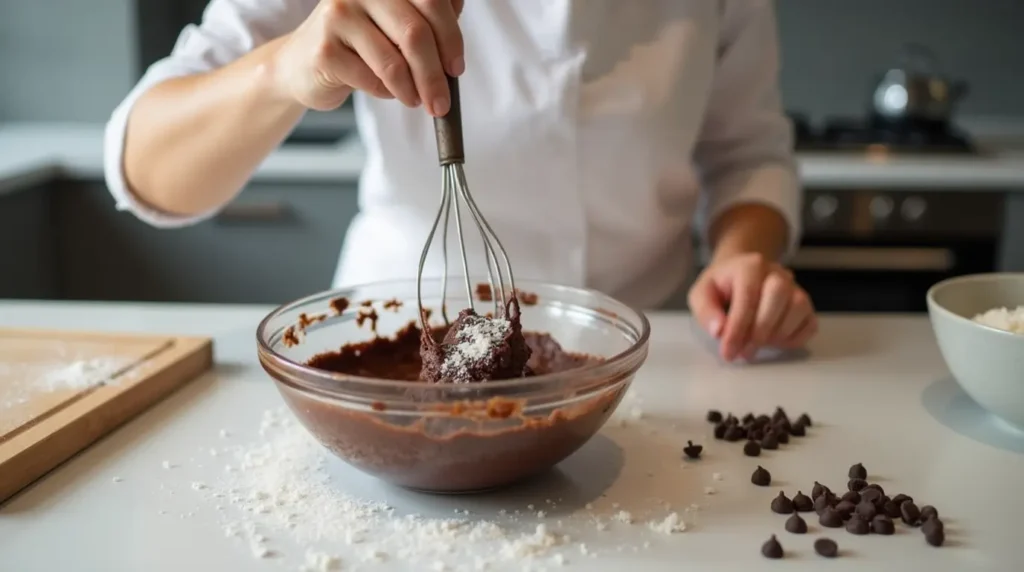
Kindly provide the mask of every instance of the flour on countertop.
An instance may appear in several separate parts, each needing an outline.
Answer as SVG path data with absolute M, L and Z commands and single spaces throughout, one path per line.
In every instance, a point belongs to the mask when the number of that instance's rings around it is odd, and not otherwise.
M 596 558 L 600 552 L 568 534 L 562 522 L 585 524 L 592 521 L 600 532 L 610 526 L 637 526 L 636 531 L 670 536 L 687 530 L 691 508 L 676 513 L 663 501 L 653 515 L 638 517 L 613 502 L 611 516 L 600 520 L 589 503 L 580 512 L 545 521 L 548 513 L 530 504 L 527 511 L 500 510 L 494 520 L 469 516 L 471 511 L 455 507 L 452 518 L 404 514 L 387 504 L 361 499 L 345 494 L 327 470 L 334 459 L 284 408 L 264 412 L 258 429 L 263 438 L 254 443 L 233 445 L 219 449 L 219 457 L 233 457 L 218 478 L 192 482 L 192 490 L 215 506 L 226 536 L 244 544 L 254 558 L 278 561 L 302 572 L 367 569 L 388 561 L 415 562 L 426 568 L 445 570 L 495 570 L 502 569 L 545 570 L 551 567 L 572 566 L 572 558 Z M 616 547 L 601 543 L 601 551 L 614 551 Z M 635 542 L 629 545 L 634 552 L 645 543 Z M 545 503 L 555 510 L 557 502 L 549 498 Z

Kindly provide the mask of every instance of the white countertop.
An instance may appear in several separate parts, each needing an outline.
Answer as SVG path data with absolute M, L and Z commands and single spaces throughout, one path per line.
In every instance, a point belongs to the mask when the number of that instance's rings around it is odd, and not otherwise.
M 802 153 L 798 155 L 803 182 L 807 187 L 816 189 L 891 187 L 937 191 L 951 189 L 988 189 L 1017 191 L 1024 190 L 1024 150 L 989 151 L 978 157 L 871 157 L 864 154 L 818 153 Z M 60 172 L 72 177 L 97 180 L 102 178 L 102 125 L 36 124 L 0 124 L 0 191 L 23 185 L 26 179 L 33 182 Z M 335 146 L 286 145 L 274 152 L 254 174 L 254 180 L 326 182 L 353 181 L 358 177 L 365 158 L 363 148 L 355 137 Z
M 1019 528 L 1019 486 L 1024 478 L 1024 437 L 999 427 L 962 396 L 949 379 L 925 317 L 825 317 L 807 360 L 744 367 L 721 365 L 695 335 L 685 314 L 653 314 L 650 356 L 616 417 L 629 419 L 621 428 L 614 421 L 555 473 L 525 487 L 480 497 L 429 497 L 387 487 L 331 458 L 326 465 L 333 488 L 356 497 L 386 501 L 398 512 L 451 518 L 457 509 L 470 511 L 469 520 L 522 511 L 511 530 L 532 530 L 539 522 L 572 539 L 553 551 L 565 554 L 565 566 L 542 566 L 554 557 L 548 554 L 531 569 L 606 571 L 631 569 L 658 570 L 862 570 L 1009 571 L 1024 554 Z M 216 483 L 228 456 L 212 457 L 208 450 L 261 441 L 258 432 L 263 411 L 281 406 L 279 394 L 256 364 L 253 334 L 256 323 L 270 308 L 252 307 L 0 302 L 0 325 L 214 335 L 217 367 L 29 488 L 0 509 L 0 570 L 18 572 L 50 571 L 299 570 L 306 549 L 285 530 L 264 530 L 266 545 L 276 552 L 272 558 L 255 558 L 244 540 L 224 535 L 223 520 L 235 516 L 231 504 L 219 512 L 207 489 L 193 490 L 192 483 Z M 935 504 L 947 525 L 947 545 L 937 549 L 925 544 L 921 532 L 898 525 L 895 537 L 854 536 L 840 529 L 826 532 L 843 550 L 841 558 L 825 563 L 810 548 L 822 529 L 810 514 L 811 535 L 797 536 L 783 531 L 783 518 L 769 512 L 769 503 L 782 487 L 791 497 L 799 488 L 808 493 L 815 479 L 842 491 L 849 465 L 861 461 L 889 494 L 905 491 L 923 504 Z M 806 411 L 816 421 L 808 436 L 755 460 L 741 456 L 740 445 L 708 440 L 705 410 L 768 412 L 780 404 L 793 415 Z M 374 538 L 360 544 L 326 543 L 317 548 L 342 559 L 343 570 L 425 570 L 434 560 L 408 563 L 391 556 L 382 565 L 359 564 Z M 644 525 L 666 514 L 665 502 L 677 510 L 697 504 L 685 532 L 665 535 Z M 447 570 L 472 570 L 473 557 L 490 558 L 498 552 L 481 552 L 479 540 L 454 545 Z M 769 534 L 776 534 L 790 555 L 785 563 L 765 560 L 758 549 Z M 681 463 L 680 448 L 688 438 L 705 444 L 704 460 Z M 775 481 L 769 489 L 752 486 L 748 477 L 758 463 L 771 470 Z M 636 524 L 613 523 L 601 532 L 592 517 L 607 518 L 620 509 L 631 512 Z M 549 511 L 543 520 L 529 511 L 528 505 Z M 581 541 L 595 557 L 581 555 Z

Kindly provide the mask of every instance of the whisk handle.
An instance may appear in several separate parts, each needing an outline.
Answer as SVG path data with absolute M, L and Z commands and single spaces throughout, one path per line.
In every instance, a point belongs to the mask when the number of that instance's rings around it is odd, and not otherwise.
M 434 124 L 440 165 L 445 165 L 465 162 L 458 78 L 448 75 L 447 80 L 451 101 L 449 112 L 445 116 L 434 118 Z

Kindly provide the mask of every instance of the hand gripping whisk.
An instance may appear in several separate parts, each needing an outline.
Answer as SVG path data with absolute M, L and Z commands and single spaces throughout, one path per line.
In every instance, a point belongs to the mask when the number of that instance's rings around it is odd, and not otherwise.
M 469 190 L 464 171 L 465 154 L 464 150 L 458 78 L 448 77 L 451 105 L 447 114 L 434 120 L 439 162 L 442 172 L 442 189 L 440 205 L 420 258 L 417 279 L 417 297 L 423 331 L 428 331 L 427 316 L 422 304 L 422 282 L 427 256 L 440 224 L 443 220 L 441 243 L 443 263 L 441 312 L 446 325 L 450 324 L 444 300 L 447 294 L 448 264 L 448 226 L 453 210 L 465 281 L 468 308 L 474 308 L 474 291 L 469 268 L 462 217 L 462 208 L 468 210 L 484 244 L 484 252 L 491 295 L 494 303 L 494 317 L 504 316 L 508 306 L 516 295 L 512 269 L 506 251 L 477 206 Z

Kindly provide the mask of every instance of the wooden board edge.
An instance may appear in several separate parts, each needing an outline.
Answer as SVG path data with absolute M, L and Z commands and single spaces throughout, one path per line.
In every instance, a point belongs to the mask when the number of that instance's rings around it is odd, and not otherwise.
M 0 328 L 0 337 L 17 335 L 23 337 L 51 339 L 55 338 L 72 339 L 78 341 L 87 341 L 100 339 L 106 341 L 113 341 L 121 343 L 129 343 L 137 341 L 145 341 L 149 342 L 160 341 L 170 341 L 190 338 L 186 336 L 178 336 L 166 334 L 136 333 L 125 331 L 64 330 L 59 330 L 36 328 Z
M 98 388 L 27 432 L 5 443 L 3 448 L 10 453 L 0 455 L 4 468 L 0 473 L 0 504 L 61 464 L 134 418 L 175 390 L 213 367 L 213 342 L 211 338 L 178 337 L 170 350 L 143 364 L 152 372 L 122 385 L 109 385 Z

